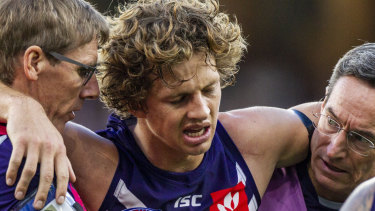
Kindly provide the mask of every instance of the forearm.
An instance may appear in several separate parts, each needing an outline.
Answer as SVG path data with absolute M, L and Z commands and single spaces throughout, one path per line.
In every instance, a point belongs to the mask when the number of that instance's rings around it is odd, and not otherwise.
M 7 122 L 6 131 L 12 145 L 12 152 L 6 174 L 6 183 L 10 186 L 14 185 L 18 174 L 22 159 L 26 158 L 25 164 L 15 189 L 15 198 L 19 200 L 23 199 L 31 181 L 35 174 L 39 162 L 40 166 L 40 177 L 37 195 L 35 197 L 35 202 L 42 201 L 42 207 L 55 173 L 57 177 L 56 199 L 60 205 L 63 201 L 66 193 L 69 177 L 74 182 L 75 176 L 70 166 L 70 163 L 66 155 L 64 144 L 60 133 L 50 121 L 40 103 L 31 97 L 24 94 L 12 88 L 0 83 L 0 122 Z

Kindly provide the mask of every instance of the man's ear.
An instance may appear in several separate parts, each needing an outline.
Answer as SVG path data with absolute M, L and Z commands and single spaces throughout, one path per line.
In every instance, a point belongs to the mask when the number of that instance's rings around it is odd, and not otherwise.
M 48 60 L 47 59 L 42 49 L 38 46 L 29 46 L 25 51 L 23 57 L 23 70 L 27 79 L 29 80 L 33 80 L 34 81 L 38 79 L 38 76 L 42 71 L 45 67 L 45 66 L 44 62 Z

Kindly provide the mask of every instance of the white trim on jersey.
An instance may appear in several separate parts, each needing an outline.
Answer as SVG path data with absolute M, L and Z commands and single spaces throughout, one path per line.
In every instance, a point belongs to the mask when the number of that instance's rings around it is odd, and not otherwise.
M 142 207 L 146 208 L 146 206 L 126 187 L 126 185 L 122 179 L 121 178 L 118 184 L 114 193 L 114 195 L 122 205 L 124 205 L 127 209 L 132 208 Z
M 248 205 L 249 211 L 256 211 L 258 208 L 258 206 L 256 198 L 254 194 L 253 194 L 252 198 L 249 203 Z
M 246 185 L 246 177 L 243 171 L 238 163 L 236 161 L 236 168 L 238 180 L 237 184 L 238 183 L 242 182 L 245 187 Z
M 0 136 L 0 144 L 1 144 L 7 139 L 7 135 L 2 135 L 4 136 Z

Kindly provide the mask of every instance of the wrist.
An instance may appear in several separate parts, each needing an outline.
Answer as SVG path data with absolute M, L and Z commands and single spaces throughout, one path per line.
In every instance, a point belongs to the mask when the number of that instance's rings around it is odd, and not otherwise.
M 42 111 L 44 114 L 44 110 L 40 103 L 31 97 L 20 93 L 21 94 L 10 94 L 6 99 L 8 100 L 6 100 L 1 103 L 0 104 L 6 104 L 4 105 L 0 105 L 1 109 L 0 110 L 0 121 L 7 122 L 11 116 L 21 113 L 34 112 L 32 113 Z M 24 111 L 26 112 L 21 112 Z

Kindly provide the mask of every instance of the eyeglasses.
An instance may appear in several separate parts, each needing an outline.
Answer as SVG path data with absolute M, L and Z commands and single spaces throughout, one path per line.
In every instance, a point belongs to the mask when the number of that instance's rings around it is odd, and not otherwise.
M 363 135 L 360 134 L 354 131 L 349 131 L 344 129 L 341 124 L 330 116 L 325 114 L 319 113 L 315 113 L 314 116 L 319 119 L 318 125 L 317 126 L 314 122 L 313 124 L 316 129 L 321 133 L 328 136 L 332 137 L 337 135 L 339 134 L 341 130 L 346 132 L 346 137 L 347 145 L 350 149 L 359 154 L 363 156 L 368 156 L 370 151 L 370 150 L 375 148 L 374 141 L 371 140 Z
M 46 52 L 55 58 L 61 61 L 70 62 L 68 63 L 74 64 L 81 67 L 82 68 L 78 69 L 78 72 L 80 76 L 83 80 L 83 86 L 85 86 L 91 78 L 93 74 L 97 72 L 97 68 L 95 67 L 89 66 L 74 60 L 64 56 L 56 52 L 52 52 Z

